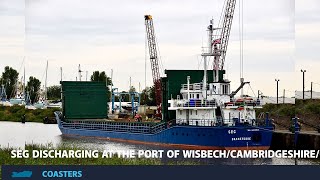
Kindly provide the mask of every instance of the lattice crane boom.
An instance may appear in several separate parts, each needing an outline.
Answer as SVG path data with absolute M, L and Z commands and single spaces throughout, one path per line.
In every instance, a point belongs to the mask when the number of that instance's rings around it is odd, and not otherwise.
M 152 16 L 150 15 L 145 15 L 145 22 L 147 38 L 148 43 L 150 60 L 151 66 L 152 71 L 153 81 L 155 88 L 156 103 L 158 107 L 160 107 L 162 102 L 162 95 L 161 84 L 159 68 L 159 63 L 157 47 L 155 34 Z
M 218 46 L 215 46 L 215 49 L 214 51 L 219 51 L 220 53 L 220 57 L 215 57 L 215 65 L 218 70 L 223 70 L 224 66 L 229 39 L 230 35 L 233 18 L 235 9 L 236 1 L 237 0 L 227 0 L 225 11 L 224 10 L 223 23 L 221 29 L 221 35 L 219 40 L 220 48 L 216 48 Z

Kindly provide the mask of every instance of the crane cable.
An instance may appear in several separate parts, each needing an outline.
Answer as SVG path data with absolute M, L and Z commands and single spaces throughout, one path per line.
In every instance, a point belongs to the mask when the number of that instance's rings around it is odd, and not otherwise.
M 147 39 L 147 32 L 145 32 L 145 90 L 147 86 L 147 64 L 148 52 L 148 48 L 147 45 L 148 47 L 147 42 L 148 44 Z
M 158 60 L 159 58 L 158 65 L 160 70 L 159 74 L 160 72 L 160 78 L 164 73 L 164 68 L 160 52 L 160 49 L 158 43 L 157 38 L 155 35 L 155 40 L 157 49 L 158 53 L 157 51 L 158 55 Z M 155 31 L 154 29 L 154 34 L 156 34 Z
M 243 22 L 243 0 L 241 0 L 239 3 L 239 34 L 240 50 L 240 78 L 243 78 L 244 74 L 243 76 L 243 53 L 244 55 L 243 48 L 243 36 L 244 32 L 243 27 L 244 27 Z

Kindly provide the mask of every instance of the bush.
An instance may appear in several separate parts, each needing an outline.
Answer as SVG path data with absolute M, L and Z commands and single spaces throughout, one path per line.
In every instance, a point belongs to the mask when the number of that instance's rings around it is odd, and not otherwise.
M 316 114 L 320 114 L 320 104 L 311 103 L 307 105 L 306 104 L 306 109 L 310 112 Z
M 296 109 L 294 105 L 287 105 L 289 106 L 284 106 L 280 108 L 279 109 L 279 115 L 286 116 L 294 117 L 296 114 Z
M 43 118 L 47 116 L 48 117 L 52 117 L 54 116 L 54 112 L 59 110 L 58 108 L 46 109 L 29 110 L 22 106 L 16 106 L 8 107 L 0 106 L 0 120 L 5 121 L 9 121 L 20 122 L 23 115 L 26 115 L 26 121 L 31 122 L 43 122 Z

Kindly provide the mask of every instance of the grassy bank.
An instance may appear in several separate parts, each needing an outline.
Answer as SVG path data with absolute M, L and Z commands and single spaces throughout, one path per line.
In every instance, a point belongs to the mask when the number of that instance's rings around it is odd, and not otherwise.
M 299 115 L 310 114 L 317 116 L 319 116 L 320 114 L 320 100 L 309 100 L 311 99 L 305 100 L 297 100 L 297 98 L 295 104 L 278 104 L 280 105 L 272 104 L 268 104 L 264 105 L 262 109 L 258 109 L 257 112 L 258 115 L 261 112 L 269 112 L 271 116 L 283 116 L 292 117 L 296 115 L 299 116 Z
M 257 116 L 262 112 L 269 112 L 271 118 L 280 123 L 289 126 L 291 118 L 296 116 L 303 120 L 308 122 L 309 123 L 316 125 L 320 124 L 320 100 L 297 100 L 297 98 L 295 104 L 281 104 L 277 105 L 275 104 L 268 104 L 264 105 L 262 109 L 257 109 Z M 312 130 L 312 128 L 308 128 L 307 126 L 303 126 L 308 130 Z M 302 126 L 302 130 L 304 129 Z
M 15 105 L 17 106 L 8 107 L 4 106 L 0 106 L 0 120 L 3 121 L 8 121 L 19 122 L 21 121 L 21 117 L 25 114 L 26 120 L 28 122 L 43 122 L 43 118 L 46 117 L 50 117 L 54 116 L 53 112 L 59 110 L 58 108 L 42 109 L 31 110 L 27 109 L 26 110 L 24 106 L 19 106 Z

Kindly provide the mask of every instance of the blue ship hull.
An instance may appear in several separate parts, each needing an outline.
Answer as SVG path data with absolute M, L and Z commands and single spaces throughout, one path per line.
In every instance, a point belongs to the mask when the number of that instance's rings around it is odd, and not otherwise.
M 139 133 L 112 131 L 98 130 L 100 129 L 76 128 L 64 127 L 60 120 L 58 118 L 58 125 L 63 135 L 72 135 L 96 137 L 128 142 L 150 144 L 179 147 L 188 148 L 211 149 L 269 149 L 271 142 L 273 132 L 271 127 L 263 127 L 241 126 L 236 127 L 212 126 L 211 127 L 205 126 L 180 126 L 178 125 L 166 128 L 156 133 Z

